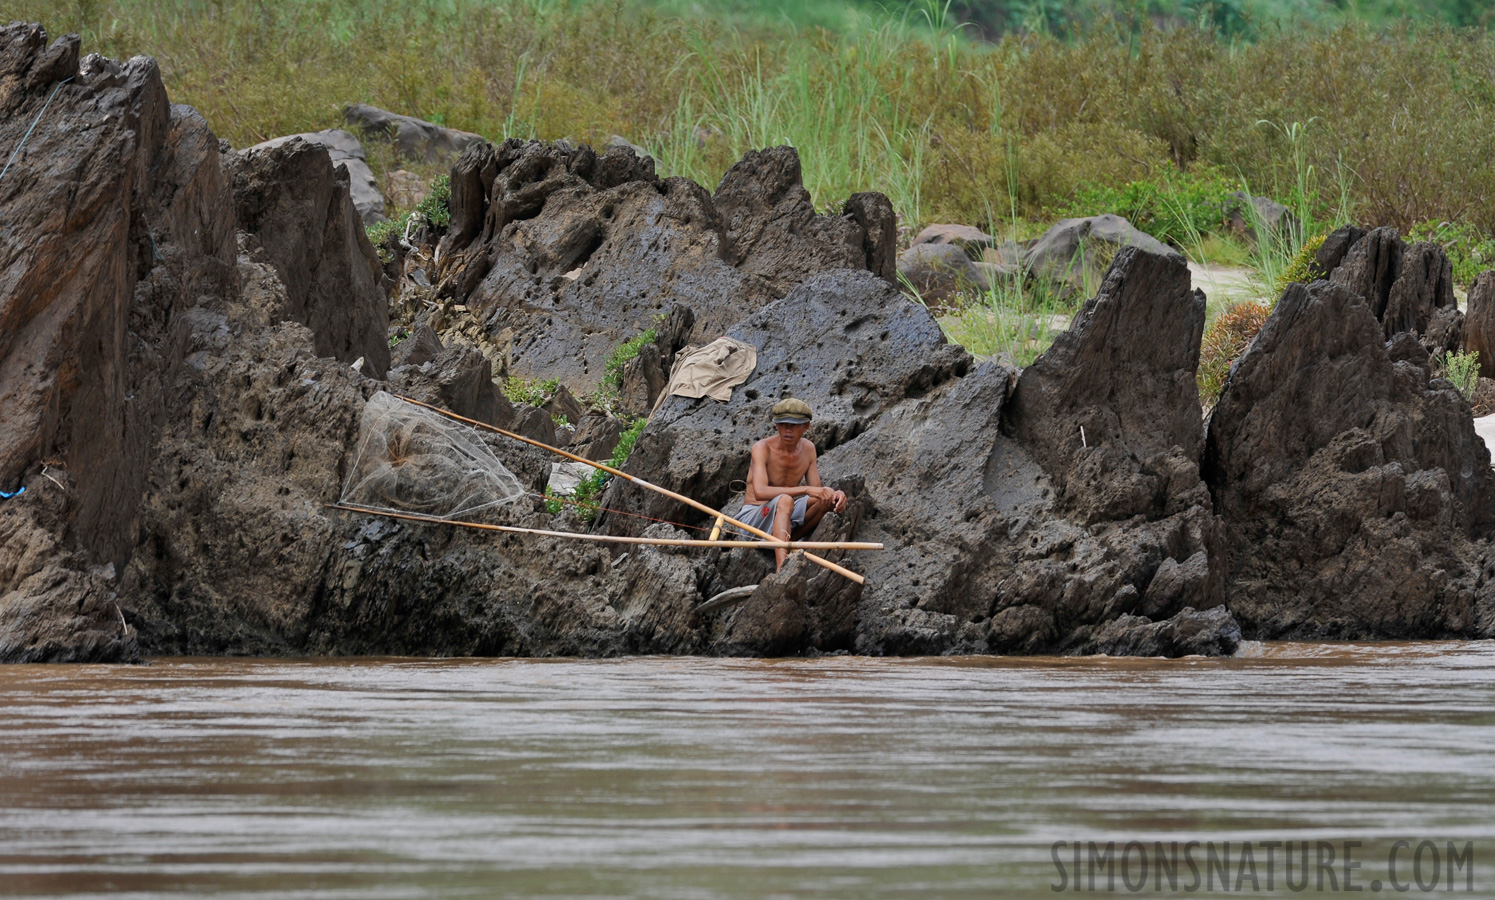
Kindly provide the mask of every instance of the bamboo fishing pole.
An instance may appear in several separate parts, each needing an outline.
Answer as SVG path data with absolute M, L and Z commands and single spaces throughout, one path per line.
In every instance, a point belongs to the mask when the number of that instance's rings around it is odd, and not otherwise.
M 773 535 L 730 517 L 696 500 L 669 490 L 605 464 L 600 463 L 501 428 L 462 416 L 412 398 L 394 394 L 399 399 L 449 418 L 491 431 L 595 468 L 688 505 L 766 540 L 778 542 Z M 859 574 L 814 554 L 806 552 L 805 556 L 811 561 L 861 585 L 865 585 L 865 578 Z M 801 541 L 783 543 L 790 550 L 805 546 Z M 883 549 L 882 544 L 871 544 L 865 549 Z M 758 542 L 753 546 L 768 547 L 767 542 Z
M 330 504 L 331 508 L 433 524 L 444 524 L 484 530 L 565 538 L 591 541 L 643 545 L 691 547 L 767 548 L 857 549 L 881 549 L 881 544 L 858 542 L 789 542 L 775 540 L 718 540 L 633 537 L 560 531 L 474 522 L 366 507 L 352 504 Z

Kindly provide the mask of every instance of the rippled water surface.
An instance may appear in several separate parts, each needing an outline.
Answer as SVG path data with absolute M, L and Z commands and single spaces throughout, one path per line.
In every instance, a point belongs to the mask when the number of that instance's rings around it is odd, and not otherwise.
M 1397 838 L 1474 841 L 1474 896 L 1495 896 L 1495 648 L 1486 642 L 1339 646 L 1281 643 L 1229 660 L 1002 659 L 747 661 L 654 658 L 608 661 L 422 660 L 294 661 L 160 660 L 147 667 L 0 667 L 0 896 L 492 897 L 1054 897 L 1053 841 L 1359 839 L 1373 861 Z

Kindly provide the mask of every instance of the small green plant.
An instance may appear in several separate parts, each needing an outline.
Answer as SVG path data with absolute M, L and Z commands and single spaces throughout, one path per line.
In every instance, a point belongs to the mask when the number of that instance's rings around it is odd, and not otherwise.
M 603 382 L 617 389 L 621 389 L 623 382 L 623 371 L 628 362 L 636 358 L 644 346 L 655 341 L 657 337 L 657 328 L 652 328 L 620 343 L 610 355 L 605 364 Z
M 1324 278 L 1328 275 L 1317 262 L 1316 255 L 1323 244 L 1326 236 L 1321 234 L 1308 239 L 1289 262 L 1278 274 L 1273 286 L 1274 293 L 1271 299 L 1271 305 L 1275 306 L 1276 301 L 1291 283 L 1307 283 Z
M 589 524 L 595 520 L 600 510 L 597 501 L 611 476 L 600 469 L 580 481 L 574 491 L 563 499 L 547 486 L 545 493 L 546 510 L 552 514 L 559 513 L 565 504 L 575 506 L 582 521 Z M 626 462 L 641 433 L 647 425 L 648 419 L 641 416 L 623 431 L 608 461 L 608 465 L 614 468 L 621 468 Z
M 451 189 L 450 176 L 445 174 L 437 177 L 432 181 L 428 194 L 415 208 L 414 212 L 421 214 L 430 225 L 440 229 L 446 229 L 451 223 L 450 201 Z
M 559 385 L 559 379 L 527 379 L 509 378 L 504 385 L 505 396 L 513 403 L 521 403 L 538 407 L 547 402 Z
M 441 175 L 434 179 L 428 194 L 415 208 L 404 214 L 366 227 L 366 235 L 379 254 L 382 262 L 392 262 L 392 256 L 381 246 L 392 235 L 404 235 L 412 219 L 419 216 L 420 220 L 435 228 L 444 230 L 450 225 L 451 215 L 449 203 L 450 197 L 450 175 Z
M 571 426 L 567 416 L 563 414 L 558 413 L 556 414 L 552 414 L 552 420 L 555 426 L 562 428 Z
M 388 338 L 388 345 L 391 350 L 410 337 L 409 332 L 402 329 Z
M 1220 395 L 1232 364 L 1239 358 L 1270 316 L 1271 309 L 1262 303 L 1244 302 L 1235 305 L 1223 312 L 1206 328 L 1203 338 L 1197 378 L 1201 402 L 1205 407 L 1212 407 Z
M 1466 400 L 1472 400 L 1479 381 L 1479 355 L 1477 351 L 1470 351 L 1448 354 L 1443 357 L 1443 365 L 1444 377 L 1451 382 Z

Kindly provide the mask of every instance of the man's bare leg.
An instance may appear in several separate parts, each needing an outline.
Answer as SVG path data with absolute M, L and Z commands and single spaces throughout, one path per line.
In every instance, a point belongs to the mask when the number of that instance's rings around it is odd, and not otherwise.
M 786 541 L 790 540 L 792 514 L 795 498 L 780 494 L 775 504 L 775 512 L 773 524 L 770 532 L 777 540 Z M 788 554 L 784 548 L 774 548 L 777 569 L 782 569 Z

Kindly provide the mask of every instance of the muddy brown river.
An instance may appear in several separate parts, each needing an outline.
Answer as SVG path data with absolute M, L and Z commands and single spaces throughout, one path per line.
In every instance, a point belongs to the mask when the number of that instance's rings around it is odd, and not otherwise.
M 1495 643 L 1473 643 L 1248 645 L 1243 656 L 1227 660 L 973 659 L 747 661 L 649 658 L 604 661 L 408 660 L 303 661 L 164 659 L 139 667 L 0 667 L 0 896 L 341 898 L 564 897 L 716 898 L 1049 897 L 1079 894 L 1274 896 L 1495 896 Z M 1210 877 L 1190 891 L 1189 860 Z

